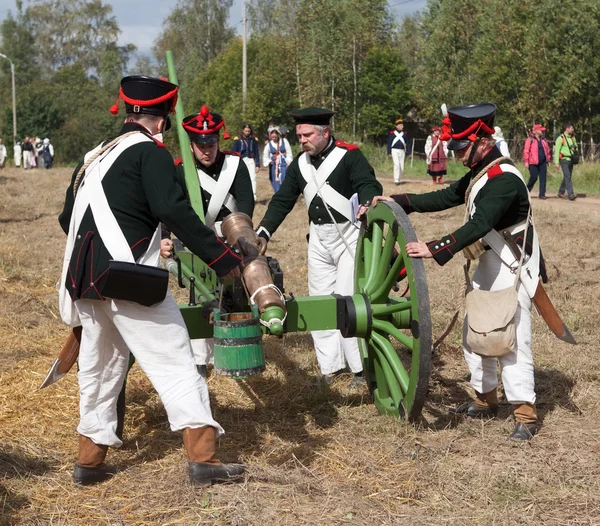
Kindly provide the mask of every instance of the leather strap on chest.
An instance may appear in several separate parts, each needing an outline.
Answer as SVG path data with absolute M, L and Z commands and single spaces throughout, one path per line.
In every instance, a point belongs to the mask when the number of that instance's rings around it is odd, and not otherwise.
M 200 186 L 204 190 L 211 195 L 206 214 L 205 221 L 206 226 L 211 227 L 215 222 L 223 205 L 232 212 L 237 212 L 237 204 L 235 199 L 230 193 L 240 161 L 240 157 L 233 155 L 226 155 L 221 171 L 217 180 L 214 179 L 200 169 L 197 170 Z
M 336 146 L 317 169 L 313 166 L 307 153 L 302 154 L 298 159 L 299 168 L 302 176 L 306 183 L 303 193 L 308 210 L 314 198 L 319 194 L 326 203 L 349 221 L 354 222 L 350 200 L 344 196 L 327 183 L 328 179 L 348 151 L 342 148 Z

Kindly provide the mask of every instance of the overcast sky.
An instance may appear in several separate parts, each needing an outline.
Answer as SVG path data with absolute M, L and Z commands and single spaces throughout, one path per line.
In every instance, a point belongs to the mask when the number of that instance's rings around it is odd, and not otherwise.
M 107 3 L 111 4 L 121 30 L 120 43 L 132 43 L 136 45 L 139 53 L 149 53 L 155 40 L 161 32 L 162 23 L 177 3 L 177 0 L 103 0 Z M 389 0 L 390 5 L 397 18 L 401 19 L 404 15 L 413 13 L 419 9 L 425 8 L 426 0 Z M 234 0 L 230 13 L 230 24 L 234 26 L 238 32 L 241 32 L 242 7 L 243 0 Z M 15 0 L 0 0 L 0 20 L 4 20 L 10 9 L 13 13 L 17 10 Z

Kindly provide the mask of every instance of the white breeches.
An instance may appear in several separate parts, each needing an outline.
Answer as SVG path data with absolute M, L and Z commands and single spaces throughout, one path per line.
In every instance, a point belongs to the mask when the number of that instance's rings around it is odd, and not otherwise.
M 254 198 L 256 201 L 256 190 L 257 186 L 256 177 L 256 167 L 255 160 L 244 156 L 243 160 L 247 167 L 249 172 Z
M 334 224 L 315 225 L 311 221 L 308 255 L 308 278 L 309 296 L 333 294 L 350 295 L 354 294 L 354 257 L 349 252 L 341 238 Z M 363 368 L 358 345 L 357 338 L 343 338 L 339 330 L 312 331 L 313 339 L 317 358 L 322 374 L 329 374 L 341 370 L 347 365 L 353 373 L 361 372 Z M 352 250 L 355 254 L 359 230 L 349 222 L 338 225 Z
M 24 169 L 29 169 L 35 167 L 35 159 L 34 155 L 32 151 L 24 151 L 23 154 Z
M 395 183 L 399 183 L 403 174 L 405 161 L 405 149 L 391 149 L 394 168 L 393 176 Z
M 171 429 L 177 431 L 186 428 L 215 427 L 219 436 L 224 432 L 221 426 L 212 418 L 207 385 L 195 368 L 187 329 L 170 291 L 162 303 L 153 307 L 145 307 L 132 302 L 117 300 L 79 300 L 75 302 L 81 321 L 83 330 L 79 357 L 80 421 L 77 431 L 98 444 L 118 447 L 123 444 L 116 434 L 117 424 L 116 403 L 127 373 L 130 351 L 157 391 L 166 410 Z
M 519 282 L 518 289 L 518 305 L 515 317 L 516 329 L 516 341 L 514 351 L 499 358 L 483 357 L 467 350 L 463 344 L 464 355 L 471 374 L 471 386 L 480 393 L 486 393 L 494 389 L 498 384 L 497 366 L 500 365 L 503 385 L 507 400 L 512 404 L 527 403 L 534 404 L 536 399 L 534 376 L 534 367 L 532 351 L 532 303 L 523 286 Z M 485 290 L 500 290 L 513 286 L 515 275 L 509 269 L 492 250 L 487 250 L 479 260 L 479 264 L 473 276 L 473 287 Z M 463 329 L 463 343 L 465 337 L 466 323 Z
M 193 352 L 194 362 L 198 365 L 205 365 L 214 363 L 214 338 L 208 338 L 206 339 L 195 339 L 191 340 L 191 343 Z

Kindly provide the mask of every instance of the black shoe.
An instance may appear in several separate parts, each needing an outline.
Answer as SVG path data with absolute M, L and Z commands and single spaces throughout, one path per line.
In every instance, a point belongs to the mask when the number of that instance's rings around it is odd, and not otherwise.
M 394 182 L 395 185 L 398 186 L 402 183 L 399 182 Z
M 365 378 L 362 373 L 358 373 L 360 374 L 355 374 L 352 379 L 348 386 L 349 389 L 356 389 L 356 390 L 364 388 L 368 385 Z
M 207 378 L 207 365 L 204 364 L 200 365 L 197 364 L 196 366 L 198 374 L 205 379 Z
M 458 415 L 463 414 L 472 418 L 496 418 L 498 411 L 498 406 L 490 406 L 486 408 L 481 407 L 476 404 L 476 402 L 469 402 L 454 408 L 449 409 L 450 413 L 456 414 Z
M 546 200 L 546 197 L 544 196 L 539 196 L 539 199 L 542 200 Z
M 514 429 L 513 433 L 508 437 L 512 440 L 528 441 L 532 439 L 537 432 L 539 428 L 538 423 L 534 423 L 526 424 L 521 422 L 517 422 Z
M 209 486 L 214 482 L 234 482 L 240 480 L 245 470 L 245 466 L 237 464 L 222 464 L 218 465 L 202 463 L 189 462 L 189 475 L 191 483 L 195 485 L 205 486 Z
M 571 201 L 573 201 L 578 197 L 574 194 L 570 194 L 568 198 Z
M 114 475 L 114 470 L 106 466 L 97 468 L 93 468 L 85 467 L 75 464 L 73 475 L 73 480 L 76 484 L 84 486 L 90 485 L 106 481 L 108 479 Z

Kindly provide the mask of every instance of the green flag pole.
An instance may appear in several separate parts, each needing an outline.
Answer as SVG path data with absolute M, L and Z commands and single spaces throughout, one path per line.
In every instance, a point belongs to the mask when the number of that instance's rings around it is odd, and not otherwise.
M 193 156 L 189 146 L 190 143 L 188 135 L 182 125 L 182 122 L 185 116 L 181 97 L 179 97 L 175 109 L 176 121 L 176 125 L 182 158 L 186 185 L 192 207 L 204 224 L 205 219 L 200 187 Z M 178 81 L 174 65 L 173 56 L 171 50 L 166 50 L 166 59 L 170 82 L 178 85 Z

